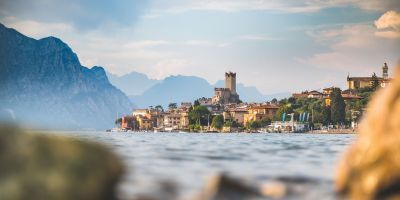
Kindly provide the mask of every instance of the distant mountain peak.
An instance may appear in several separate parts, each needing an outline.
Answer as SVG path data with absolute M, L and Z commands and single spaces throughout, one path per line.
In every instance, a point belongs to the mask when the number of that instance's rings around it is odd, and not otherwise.
M 111 83 L 118 88 L 128 95 L 139 95 L 154 85 L 160 82 L 159 80 L 151 79 L 145 74 L 138 72 L 132 71 L 131 73 L 125 74 L 121 76 L 115 75 L 109 72 L 106 72 L 108 78 Z

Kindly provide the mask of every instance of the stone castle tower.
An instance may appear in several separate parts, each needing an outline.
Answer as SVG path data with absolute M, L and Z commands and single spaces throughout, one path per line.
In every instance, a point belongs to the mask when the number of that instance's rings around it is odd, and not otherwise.
M 382 78 L 387 79 L 388 77 L 388 67 L 386 62 L 385 62 L 382 68 L 382 73 L 383 71 Z
M 236 91 L 236 73 L 230 72 L 226 72 L 225 75 L 225 88 L 228 88 L 230 90 L 231 94 L 237 94 Z
M 215 104 L 223 104 L 221 105 L 232 103 L 240 103 L 241 101 L 239 98 L 239 96 L 236 91 L 236 73 L 230 72 L 226 72 L 225 75 L 225 87 L 223 88 L 216 88 L 214 89 L 215 93 L 214 97 L 212 99 L 212 103 Z

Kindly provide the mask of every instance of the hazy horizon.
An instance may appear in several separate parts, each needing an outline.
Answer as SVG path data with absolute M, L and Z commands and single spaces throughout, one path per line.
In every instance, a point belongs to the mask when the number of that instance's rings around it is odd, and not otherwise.
M 111 73 L 120 75 L 127 74 L 133 71 L 145 74 L 150 78 L 159 80 L 172 75 L 198 76 L 205 79 L 211 84 L 224 78 L 224 71 L 235 71 L 238 75 L 238 82 L 248 86 L 255 86 L 264 94 L 320 89 L 334 85 L 345 88 L 347 75 L 356 76 L 370 76 L 375 72 L 380 77 L 383 63 L 388 62 L 390 75 L 399 59 L 400 45 L 400 2 L 393 0 L 376 1 L 336 0 L 327 2 L 315 1 L 184 1 L 177 0 L 169 1 L 158 0 L 105 2 L 90 1 L 20 1 L 0 2 L 0 22 L 28 36 L 38 39 L 49 36 L 55 36 L 67 43 L 78 56 L 82 64 L 88 67 L 101 66 Z

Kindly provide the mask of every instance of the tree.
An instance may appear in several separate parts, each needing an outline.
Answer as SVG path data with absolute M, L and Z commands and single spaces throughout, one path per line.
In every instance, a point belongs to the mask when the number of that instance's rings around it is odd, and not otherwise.
M 226 127 L 233 127 L 235 128 L 242 127 L 242 124 L 240 124 L 237 122 L 233 120 L 226 120 L 223 126 Z
M 193 107 L 200 106 L 200 102 L 197 100 L 195 100 L 193 104 Z
M 208 120 L 208 115 L 210 115 L 210 113 L 208 109 L 204 106 L 195 106 L 189 113 L 189 118 L 191 123 L 202 125 L 206 125 Z
M 213 117 L 211 126 L 214 128 L 219 129 L 217 130 L 221 130 L 224 124 L 224 119 L 222 115 L 218 115 L 214 117 Z
M 372 82 L 371 87 L 373 91 L 377 90 L 380 86 L 379 80 L 378 79 L 375 73 L 373 73 L 372 78 Z
M 122 122 L 122 118 L 119 118 L 115 120 L 115 123 L 118 127 L 118 125 L 121 126 Z
M 279 101 L 275 98 L 274 97 L 271 101 L 272 104 L 277 104 L 278 102 Z
M 345 103 L 343 98 L 341 94 L 341 90 L 338 88 L 334 88 L 331 93 L 330 96 L 331 103 L 330 107 L 331 113 L 331 118 L 332 122 L 337 124 L 346 122 L 345 121 L 345 114 L 346 116 L 345 109 Z
M 160 112 L 163 112 L 164 110 L 162 106 L 161 105 L 157 105 L 156 107 L 155 105 L 155 109 Z
M 325 125 L 329 125 L 331 122 L 331 107 L 329 106 L 325 106 L 322 110 L 321 114 L 322 116 L 322 123 Z
M 295 104 L 296 103 L 296 99 L 294 97 L 290 97 L 289 96 L 288 101 L 290 104 Z
M 247 125 L 247 127 L 250 131 L 252 130 L 256 130 L 261 127 L 261 125 L 259 121 L 255 121 L 255 120 L 253 121 L 249 121 Z
M 283 112 L 284 113 L 288 114 L 293 112 L 293 109 L 290 103 L 286 104 L 283 104 L 279 107 L 275 116 L 274 115 L 274 120 L 279 121 L 283 120 L 282 119 Z M 290 119 L 286 117 L 285 121 Z
M 260 125 L 261 127 L 265 127 L 271 124 L 271 120 L 272 122 L 271 118 L 267 117 L 260 120 Z
M 199 124 L 191 124 L 190 123 L 189 128 L 191 131 L 195 131 L 196 132 L 200 130 L 201 128 Z
M 172 110 L 177 108 L 177 103 L 170 103 L 168 106 L 169 110 Z

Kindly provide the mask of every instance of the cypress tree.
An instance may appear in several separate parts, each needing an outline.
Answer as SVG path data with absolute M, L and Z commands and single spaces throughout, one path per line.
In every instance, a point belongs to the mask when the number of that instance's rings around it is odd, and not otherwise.
M 372 82 L 371 87 L 374 91 L 380 87 L 380 84 L 378 79 L 375 73 L 373 73 L 372 78 Z
M 338 88 L 334 88 L 330 95 L 331 105 L 331 121 L 337 124 L 346 122 L 345 121 L 345 103 L 343 98 L 341 94 L 341 90 Z

